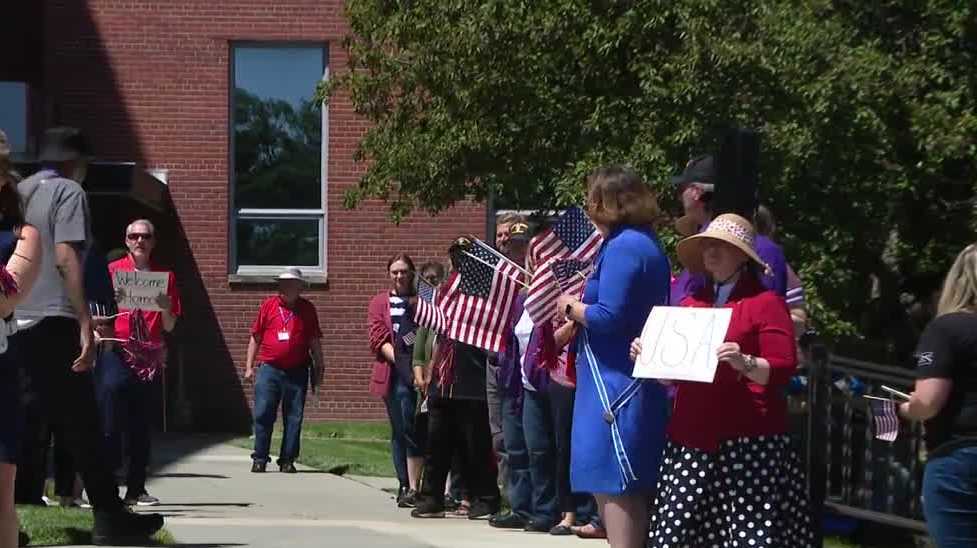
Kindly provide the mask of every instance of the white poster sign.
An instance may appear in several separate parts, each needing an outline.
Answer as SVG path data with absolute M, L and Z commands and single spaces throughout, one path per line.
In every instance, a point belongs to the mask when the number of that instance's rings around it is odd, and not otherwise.
M 161 309 L 155 301 L 160 294 L 167 294 L 169 277 L 168 272 L 151 272 L 117 271 L 114 276 L 114 287 L 121 298 L 117 301 L 119 308 L 128 310 L 139 309 L 150 311 L 160 311 Z
M 700 308 L 655 306 L 649 316 L 641 334 L 642 352 L 637 358 L 632 375 L 637 378 L 650 378 L 704 382 L 713 382 L 718 362 L 716 352 L 725 339 L 732 312 L 732 308 Z

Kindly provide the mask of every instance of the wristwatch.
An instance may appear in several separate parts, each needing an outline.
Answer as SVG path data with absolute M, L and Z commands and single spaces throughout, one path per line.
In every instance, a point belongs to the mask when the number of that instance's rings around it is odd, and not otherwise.
M 744 372 L 748 373 L 754 370 L 757 366 L 757 360 L 755 356 L 751 355 L 745 355 L 745 361 Z

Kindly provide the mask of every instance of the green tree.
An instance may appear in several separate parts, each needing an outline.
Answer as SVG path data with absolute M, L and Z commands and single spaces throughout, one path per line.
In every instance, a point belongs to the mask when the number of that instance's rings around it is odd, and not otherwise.
M 906 313 L 907 305 L 926 298 L 956 252 L 973 239 L 975 180 L 977 173 L 977 15 L 974 3 L 942 0 L 841 0 L 724 2 L 719 0 L 437 0 L 350 0 L 346 5 L 354 36 L 347 42 L 351 68 L 319 89 L 323 99 L 347 92 L 357 112 L 373 123 L 360 144 L 359 158 L 368 164 L 359 185 L 347 194 L 348 206 L 370 196 L 388 200 L 395 221 L 417 206 L 435 212 L 469 195 L 481 200 L 492 191 L 518 203 L 539 206 L 579 202 L 585 173 L 606 161 L 632 164 L 669 200 L 667 180 L 693 153 L 713 149 L 720 129 L 732 124 L 756 128 L 763 136 L 761 196 L 778 215 L 788 259 L 800 269 L 821 329 L 833 335 L 878 338 L 888 356 L 904 354 L 915 330 Z

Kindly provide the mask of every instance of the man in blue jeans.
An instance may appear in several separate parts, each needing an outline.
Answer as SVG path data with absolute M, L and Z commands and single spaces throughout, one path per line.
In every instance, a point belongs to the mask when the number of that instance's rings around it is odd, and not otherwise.
M 270 441 L 280 403 L 284 420 L 284 431 L 278 462 L 280 471 L 284 473 L 296 473 L 294 462 L 299 453 L 301 432 L 307 388 L 310 381 L 316 387 L 321 375 L 323 363 L 321 344 L 322 334 L 314 305 L 299 295 L 306 284 L 298 268 L 289 268 L 278 277 L 279 293 L 263 302 L 252 328 L 247 354 L 245 378 L 255 380 L 254 425 L 255 444 L 252 459 L 252 473 L 264 473 L 269 457 Z M 310 372 L 310 354 L 313 366 Z M 256 357 L 258 371 L 255 375 Z

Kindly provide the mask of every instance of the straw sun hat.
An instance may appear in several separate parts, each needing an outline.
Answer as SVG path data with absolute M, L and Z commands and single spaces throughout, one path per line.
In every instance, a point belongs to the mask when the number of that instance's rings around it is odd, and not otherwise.
M 765 270 L 769 269 L 756 252 L 755 247 L 756 232 L 751 223 L 741 216 L 734 214 L 723 214 L 711 221 L 705 231 L 681 240 L 677 246 L 677 253 L 680 261 L 690 272 L 701 272 L 705 270 L 703 258 L 703 251 L 706 244 L 711 240 L 717 240 L 725 242 L 739 249 L 751 260 Z

